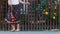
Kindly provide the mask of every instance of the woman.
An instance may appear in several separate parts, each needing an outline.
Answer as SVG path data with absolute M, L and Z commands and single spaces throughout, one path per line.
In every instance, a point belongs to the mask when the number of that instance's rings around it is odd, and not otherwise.
M 8 7 L 9 5 L 8 10 L 7 18 L 4 20 L 7 21 L 9 23 L 11 23 L 12 30 L 10 31 L 20 31 L 20 25 L 19 27 L 20 17 L 20 10 L 19 6 L 20 8 L 19 3 L 24 4 L 30 5 L 30 3 L 28 2 L 24 2 L 21 0 L 8 0 Z M 15 28 L 15 23 L 17 27 L 17 29 L 15 29 Z

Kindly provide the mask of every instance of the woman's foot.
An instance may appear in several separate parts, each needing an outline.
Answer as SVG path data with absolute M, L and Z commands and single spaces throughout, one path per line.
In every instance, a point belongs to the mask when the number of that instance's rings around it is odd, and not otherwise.
M 19 32 L 20 31 L 20 27 L 19 24 L 15 24 L 17 25 L 17 29 L 14 31 Z
M 19 29 L 14 30 L 17 32 L 18 32 L 21 30 Z
M 15 28 L 10 31 L 12 32 L 16 31 L 15 30 Z
M 15 25 L 13 24 L 11 24 L 12 30 L 11 29 L 12 32 L 15 31 Z

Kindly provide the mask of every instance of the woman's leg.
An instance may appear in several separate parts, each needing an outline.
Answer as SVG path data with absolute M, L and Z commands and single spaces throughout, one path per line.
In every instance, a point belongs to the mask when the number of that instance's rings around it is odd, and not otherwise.
M 12 30 L 10 31 L 15 31 L 15 26 L 14 21 L 15 23 L 15 16 L 14 18 L 13 14 L 11 14 L 12 21 L 11 19 L 12 23 L 11 24 Z
M 20 18 L 20 8 L 19 7 L 21 6 L 17 5 L 12 7 L 14 8 L 13 11 L 14 9 L 13 14 L 15 18 L 15 21 L 17 28 L 15 31 L 19 31 L 20 29 L 20 24 L 19 26 Z
M 15 30 L 15 25 L 13 24 L 11 24 L 12 29 L 10 30 L 13 31 Z
M 20 31 L 20 23 L 19 25 L 20 21 L 21 20 L 17 21 L 16 20 L 16 25 L 17 29 L 14 31 Z
M 19 24 L 15 24 L 17 25 L 17 29 L 14 31 L 20 31 L 20 25 Z

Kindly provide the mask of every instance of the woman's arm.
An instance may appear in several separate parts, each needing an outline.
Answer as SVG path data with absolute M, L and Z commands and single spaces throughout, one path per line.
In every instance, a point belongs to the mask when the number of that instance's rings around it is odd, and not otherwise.
M 12 5 L 11 2 L 11 0 L 8 0 L 8 5 Z
M 26 4 L 30 5 L 30 3 L 29 2 L 25 2 L 21 0 L 18 1 L 22 4 Z

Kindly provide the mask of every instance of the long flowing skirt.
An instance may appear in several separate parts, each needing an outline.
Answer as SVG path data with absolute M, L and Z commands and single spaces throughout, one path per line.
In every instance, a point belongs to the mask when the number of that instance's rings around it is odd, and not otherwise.
M 12 22 L 16 23 L 20 22 L 20 6 L 18 5 L 12 5 L 12 15 L 14 16 L 11 16 L 11 7 L 9 5 L 8 10 L 8 12 L 6 16 L 5 21 L 9 22 L 7 23 L 12 23 Z

